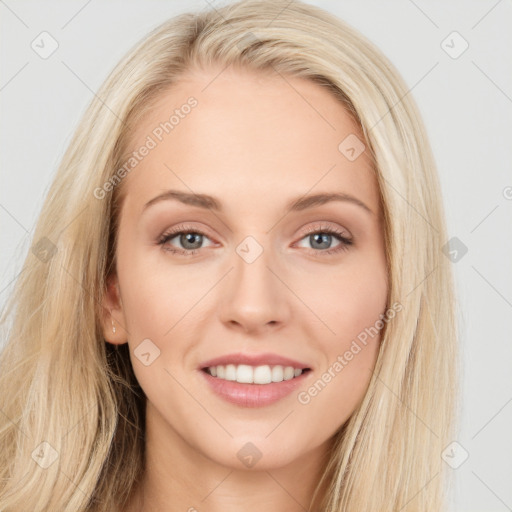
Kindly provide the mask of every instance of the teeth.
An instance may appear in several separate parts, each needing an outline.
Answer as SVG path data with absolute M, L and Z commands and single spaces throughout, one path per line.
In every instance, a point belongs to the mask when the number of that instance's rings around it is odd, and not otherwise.
M 280 382 L 284 380 L 289 380 L 302 374 L 302 369 L 297 369 L 290 366 L 285 367 L 280 365 L 273 366 L 263 365 L 255 367 L 243 364 L 237 365 L 229 364 L 227 365 L 220 365 L 207 368 L 207 372 L 211 375 L 215 377 L 240 383 L 267 384 L 273 382 Z
M 284 375 L 284 371 L 282 366 L 274 366 L 272 369 L 272 381 L 275 382 L 281 382 L 283 379 Z
M 225 377 L 223 377 L 227 380 L 234 381 L 236 380 L 236 369 L 235 365 L 231 364 L 228 364 L 225 369 Z
M 253 369 L 253 382 L 259 384 L 267 384 L 272 382 L 272 375 L 270 367 L 271 366 L 265 365 L 263 366 L 259 366 Z

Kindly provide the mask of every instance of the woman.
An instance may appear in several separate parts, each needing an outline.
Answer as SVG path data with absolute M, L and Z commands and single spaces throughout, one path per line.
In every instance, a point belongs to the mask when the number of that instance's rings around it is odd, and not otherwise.
M 326 12 L 303 3 L 248 0 L 202 14 L 184 14 L 159 26 L 118 64 L 89 107 L 65 155 L 41 212 L 33 243 L 5 317 L 12 314 L 12 329 L 1 359 L 1 511 L 45 511 L 253 510 L 370 511 L 438 511 L 444 508 L 445 465 L 440 454 L 453 439 L 457 383 L 455 321 L 451 269 L 441 250 L 447 236 L 435 165 L 417 109 L 402 79 L 383 55 L 352 28 Z

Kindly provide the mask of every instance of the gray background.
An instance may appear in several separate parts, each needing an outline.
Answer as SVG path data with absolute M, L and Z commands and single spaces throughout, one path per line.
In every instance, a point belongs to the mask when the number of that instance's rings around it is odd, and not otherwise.
M 510 321 L 512 314 L 512 175 L 511 171 L 512 99 L 512 1 L 457 1 L 397 0 L 384 2 L 347 0 L 339 2 L 314 0 L 308 2 L 322 7 L 345 19 L 381 48 L 403 75 L 422 111 L 439 169 L 450 237 L 456 237 L 457 256 L 454 263 L 460 306 L 461 347 L 464 367 L 462 425 L 454 452 L 458 465 L 466 451 L 470 456 L 454 471 L 455 481 L 450 511 L 512 511 L 512 371 L 512 342 Z M 163 20 L 183 10 L 222 5 L 220 0 L 170 1 L 83 1 L 37 2 L 0 0 L 1 46 L 0 104 L 2 115 L 0 146 L 0 307 L 5 303 L 29 246 L 32 230 L 50 182 L 83 110 L 113 66 L 132 45 Z M 30 46 L 43 30 L 49 32 L 60 46 L 51 56 L 43 60 Z M 465 42 L 451 32 L 457 31 L 470 47 L 455 59 Z M 468 253 L 459 250 L 463 243 Z

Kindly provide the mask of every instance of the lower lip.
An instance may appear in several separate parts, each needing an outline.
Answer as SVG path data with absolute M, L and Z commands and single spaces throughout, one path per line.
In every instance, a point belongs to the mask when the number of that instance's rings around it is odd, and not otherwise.
M 266 384 L 245 384 L 214 377 L 205 371 L 201 370 L 200 371 L 213 391 L 222 398 L 229 402 L 242 407 L 261 407 L 270 405 L 285 397 L 301 386 L 311 371 L 303 372 L 300 376 L 284 381 Z

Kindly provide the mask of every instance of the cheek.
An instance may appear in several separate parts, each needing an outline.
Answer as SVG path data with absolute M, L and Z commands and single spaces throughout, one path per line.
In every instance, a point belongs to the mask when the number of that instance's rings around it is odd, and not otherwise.
M 354 277 L 354 287 L 347 280 L 343 291 L 338 290 L 332 297 L 335 303 L 326 300 L 325 304 L 332 304 L 328 311 L 324 310 L 325 318 L 330 319 L 330 327 L 336 334 L 317 337 L 318 346 L 324 354 L 323 364 L 317 369 L 315 378 L 298 398 L 299 403 L 304 405 L 323 418 L 323 430 L 333 432 L 350 418 L 364 397 L 379 353 L 380 343 L 380 315 L 385 313 L 387 290 L 384 282 L 377 285 L 373 280 Z
M 342 423 L 347 420 L 364 396 L 379 352 L 380 340 L 381 315 L 386 312 L 387 288 L 385 259 L 364 261 L 361 257 L 351 265 L 347 264 L 336 269 L 328 276 L 324 276 L 320 279 L 308 279 L 309 289 L 315 292 L 310 295 L 312 307 L 317 315 L 329 329 L 322 329 L 323 335 L 314 337 L 325 356 L 312 385 L 306 392 L 301 403 L 315 403 L 316 410 L 333 411 L 329 421 L 334 422 L 331 426 Z
M 118 270 L 121 286 L 125 319 L 130 335 L 134 337 L 149 337 L 153 336 L 157 339 L 161 339 L 170 334 L 174 327 L 201 298 L 208 290 L 211 284 L 205 280 L 204 275 L 200 278 L 189 270 L 187 265 L 177 265 L 173 267 L 166 260 L 165 255 L 154 258 L 149 258 L 135 253 L 129 256 L 120 257 L 118 263 Z M 155 248 L 152 252 L 160 251 Z
M 385 265 L 381 263 L 366 264 L 361 260 L 353 264 L 347 263 L 330 269 L 329 272 L 303 273 L 297 280 L 298 295 L 305 298 L 309 308 L 322 323 L 321 329 L 327 348 L 332 347 L 340 349 L 368 327 L 373 326 L 385 311 L 387 296 L 387 286 Z
M 345 285 L 342 291 L 338 295 L 337 306 L 336 308 L 338 333 L 344 341 L 348 337 L 352 338 L 357 336 L 366 329 L 374 325 L 379 318 L 379 315 L 385 312 L 387 293 L 387 289 L 384 270 L 378 272 L 367 267 L 367 268 L 352 272 L 344 281 Z
M 387 287 L 384 272 L 363 271 L 359 273 L 354 273 L 348 281 L 345 292 L 339 295 L 335 328 L 337 334 L 335 343 L 329 346 L 330 361 L 341 361 L 343 368 L 339 373 L 343 373 L 348 382 L 352 381 L 355 386 L 365 386 L 371 375 L 371 370 L 374 366 L 380 345 L 380 339 L 381 315 L 385 313 L 387 294 Z

